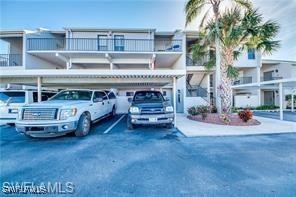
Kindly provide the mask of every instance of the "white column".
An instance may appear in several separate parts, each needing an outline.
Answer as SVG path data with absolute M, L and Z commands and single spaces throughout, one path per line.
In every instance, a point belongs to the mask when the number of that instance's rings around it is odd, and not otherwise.
M 294 90 L 292 90 L 291 97 L 292 95 L 291 100 L 292 103 L 291 104 L 291 111 L 294 112 Z
M 279 83 L 279 98 L 280 112 L 280 120 L 283 120 L 283 88 L 282 83 Z
M 176 127 L 176 100 L 177 102 L 176 97 L 177 92 L 176 89 L 176 80 L 177 82 L 176 77 L 173 77 L 173 101 L 174 115 L 174 127 Z
M 22 65 L 25 69 L 26 67 L 26 56 L 27 42 L 27 38 L 26 33 L 23 33 L 23 41 L 22 56 Z
M 38 98 L 38 102 L 41 102 L 42 100 L 41 90 L 42 88 L 42 79 L 43 78 L 39 77 L 37 79 L 37 84 Z
M 257 53 L 256 54 L 257 58 L 258 56 L 257 60 L 256 75 L 257 80 L 256 81 L 258 84 L 258 88 L 257 92 L 258 98 L 258 106 L 260 106 L 262 102 L 261 101 L 261 90 L 260 86 L 261 76 L 261 69 L 262 65 L 261 58 L 261 54 Z
M 113 70 L 113 63 L 111 61 L 110 66 L 110 70 Z
M 261 90 L 259 85 L 257 92 L 258 98 L 258 106 L 262 105 L 261 104 Z
M 210 96 L 210 74 L 208 74 L 207 77 L 207 97 L 209 104 L 211 103 Z
M 71 58 L 67 60 L 66 64 L 67 70 L 71 69 L 72 65 L 72 61 Z

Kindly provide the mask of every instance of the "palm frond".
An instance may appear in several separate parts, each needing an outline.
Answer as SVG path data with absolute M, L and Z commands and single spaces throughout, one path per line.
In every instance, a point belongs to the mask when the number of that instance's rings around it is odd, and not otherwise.
M 276 22 L 272 21 L 270 21 L 270 20 L 266 22 L 262 25 L 261 30 L 261 35 L 266 38 L 272 38 L 276 36 L 278 34 L 280 27 Z
M 234 50 L 233 53 L 234 60 L 237 60 L 240 55 L 241 55 L 241 51 L 237 50 Z
M 241 7 L 247 9 L 248 10 L 252 9 L 252 5 L 251 1 L 247 0 L 234 0 L 235 3 Z
M 206 69 L 208 71 L 212 70 L 216 65 L 216 59 L 214 58 L 212 59 L 211 59 L 203 63 L 203 65 Z
M 196 18 L 198 14 L 200 14 L 202 9 L 203 9 L 207 2 L 205 1 L 207 0 L 190 0 L 186 3 L 185 7 L 186 19 L 186 26 L 190 23 Z
M 238 77 L 239 74 L 237 68 L 236 68 L 232 65 L 228 65 L 227 70 L 227 77 L 231 78 L 229 79 L 234 79 Z
M 262 51 L 262 53 L 267 55 L 271 55 L 273 51 L 274 52 L 277 51 L 278 48 L 280 48 L 280 41 L 274 41 L 266 40 L 262 42 L 257 45 L 257 50 L 258 50 Z
M 200 28 L 200 29 L 205 26 L 205 22 L 207 21 L 209 16 L 209 12 L 210 12 L 212 8 L 208 8 L 203 17 L 201 21 L 199 26 Z

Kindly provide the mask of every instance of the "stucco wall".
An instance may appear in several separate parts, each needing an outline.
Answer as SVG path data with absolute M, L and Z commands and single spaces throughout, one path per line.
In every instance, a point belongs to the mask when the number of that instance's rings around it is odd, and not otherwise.
M 259 60 L 261 60 L 261 56 L 260 54 L 256 52 L 255 55 L 255 59 L 248 59 L 248 54 L 247 52 L 243 52 L 238 58 L 238 60 L 234 62 L 235 67 L 239 67 L 237 68 L 244 67 L 258 67 L 256 66 L 260 65 L 261 61 Z
M 263 73 L 266 72 L 273 71 L 273 77 L 280 77 L 287 78 L 296 77 L 296 66 L 293 65 L 289 63 L 282 63 L 274 65 L 268 64 L 263 64 L 263 65 L 261 69 L 261 77 L 263 77 Z M 278 70 L 278 72 L 275 71 Z
M 251 107 L 257 107 L 258 105 L 258 96 L 256 95 L 236 95 L 234 98 L 234 106 L 237 107 L 244 107 L 242 108 Z
M 200 105 L 208 105 L 208 104 L 203 98 L 199 97 L 185 97 L 184 104 L 184 113 L 187 113 L 187 109 L 190 107 Z

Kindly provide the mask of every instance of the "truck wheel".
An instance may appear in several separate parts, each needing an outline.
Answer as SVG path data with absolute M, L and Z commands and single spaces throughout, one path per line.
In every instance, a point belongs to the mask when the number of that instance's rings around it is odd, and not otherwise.
M 81 115 L 79 119 L 77 128 L 75 132 L 75 136 L 80 137 L 85 136 L 89 133 L 91 124 L 90 116 L 87 114 L 85 113 Z
M 133 130 L 134 128 L 134 124 L 131 123 L 131 120 L 129 116 L 127 119 L 127 126 L 129 130 Z
M 175 126 L 174 125 L 173 123 L 170 123 L 166 124 L 166 126 L 167 129 L 171 129 Z
M 113 118 L 116 114 L 116 109 L 114 105 L 112 109 L 111 115 Z

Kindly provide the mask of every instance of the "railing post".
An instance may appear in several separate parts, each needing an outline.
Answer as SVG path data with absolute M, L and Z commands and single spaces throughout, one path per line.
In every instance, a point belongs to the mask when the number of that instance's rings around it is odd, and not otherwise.
M 41 93 L 42 89 L 41 91 L 42 87 L 42 78 L 39 76 L 38 75 L 37 82 L 37 86 L 38 98 L 38 102 L 41 102 L 42 100 L 42 95 Z
M 280 120 L 283 120 L 283 85 L 281 81 L 279 84 L 279 98 L 280 112 Z

